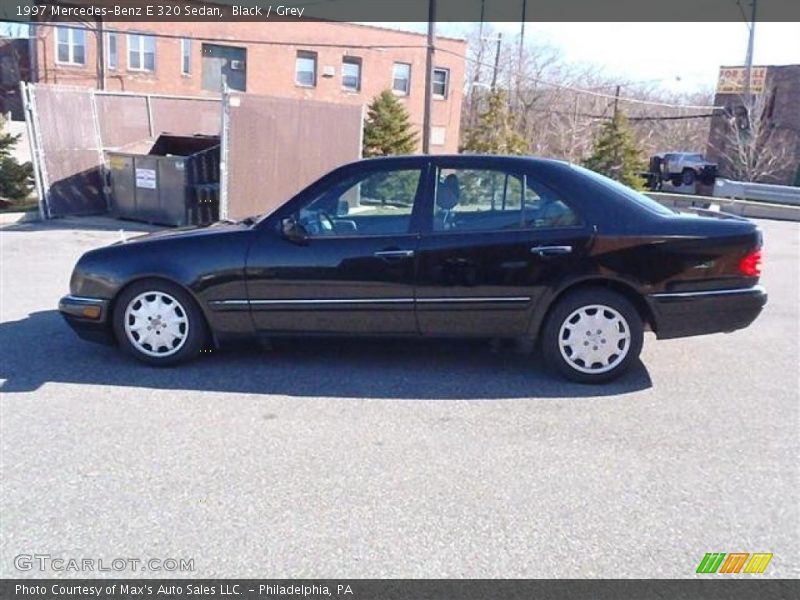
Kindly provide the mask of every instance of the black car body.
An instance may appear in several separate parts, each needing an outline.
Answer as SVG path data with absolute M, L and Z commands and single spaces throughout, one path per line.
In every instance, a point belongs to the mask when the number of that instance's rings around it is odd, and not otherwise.
M 579 167 L 558 161 L 518 157 L 457 155 L 371 159 L 344 166 L 319 179 L 274 212 L 259 219 L 155 233 L 85 253 L 74 269 L 69 294 L 59 304 L 64 316 L 81 337 L 131 346 L 142 339 L 129 329 L 149 324 L 135 316 L 147 313 L 161 329 L 156 307 L 178 302 L 184 325 L 192 322 L 218 345 L 232 338 L 306 334 L 460 336 L 542 338 L 555 312 L 577 297 L 608 297 L 608 320 L 634 341 L 647 326 L 661 339 L 736 330 L 751 324 L 766 302 L 766 292 L 758 285 L 761 233 L 751 221 L 723 214 L 680 215 L 617 183 Z M 173 348 L 139 357 L 157 364 L 170 364 L 199 350 L 200 338 L 172 353 Z M 559 370 L 580 381 L 603 381 L 621 373 L 627 364 L 599 373 Z M 141 295 L 162 284 L 172 291 L 161 299 Z M 551 342 L 570 335 L 566 320 Z M 590 349 L 602 340 L 590 337 L 580 343 Z M 596 308 L 583 313 L 586 322 L 597 319 Z M 128 302 L 127 317 L 113 318 L 123 312 L 121 300 Z M 131 286 L 141 297 L 133 304 Z

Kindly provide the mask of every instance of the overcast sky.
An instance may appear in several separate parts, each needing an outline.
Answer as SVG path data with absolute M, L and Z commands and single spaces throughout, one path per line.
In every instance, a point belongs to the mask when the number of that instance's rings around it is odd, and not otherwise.
M 661 80 L 660 85 L 676 91 L 692 91 L 700 89 L 713 89 L 716 84 L 719 67 L 744 64 L 747 46 L 748 24 L 741 22 L 720 23 L 526 23 L 526 41 L 548 44 L 560 49 L 567 60 L 596 65 L 612 77 L 619 77 L 622 82 Z M 800 64 L 800 23 L 756 23 L 755 64 Z M 463 36 L 475 27 L 475 23 L 441 23 L 436 30 L 443 35 Z M 518 36 L 520 28 L 518 23 L 496 23 L 494 27 L 510 37 Z M 412 28 L 416 31 L 426 31 L 427 23 L 405 23 L 396 25 L 405 29 Z

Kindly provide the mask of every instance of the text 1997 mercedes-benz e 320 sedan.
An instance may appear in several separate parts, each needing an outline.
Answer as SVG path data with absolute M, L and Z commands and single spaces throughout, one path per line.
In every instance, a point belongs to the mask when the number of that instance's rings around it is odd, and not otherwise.
M 250 336 L 308 335 L 312 334 L 442 336 L 536 339 L 548 363 L 565 377 L 582 382 L 603 382 L 621 375 L 640 354 L 645 327 L 665 338 L 731 331 L 748 326 L 759 314 L 768 296 L 759 284 L 761 233 L 751 221 L 722 214 L 680 215 L 617 183 L 582 168 L 562 162 L 520 157 L 478 156 L 413 156 L 365 160 L 338 168 L 297 194 L 279 209 L 263 217 L 148 235 L 85 253 L 74 268 L 69 295 L 61 299 L 60 311 L 81 337 L 117 343 L 134 356 L 153 365 L 169 365 L 194 357 L 205 344 Z

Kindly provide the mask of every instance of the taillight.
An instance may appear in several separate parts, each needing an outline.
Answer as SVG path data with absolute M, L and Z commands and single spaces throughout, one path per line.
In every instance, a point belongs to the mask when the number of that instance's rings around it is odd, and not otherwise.
M 744 275 L 748 277 L 760 277 L 761 273 L 762 253 L 761 249 L 759 248 L 752 251 L 742 258 L 739 264 L 739 271 Z

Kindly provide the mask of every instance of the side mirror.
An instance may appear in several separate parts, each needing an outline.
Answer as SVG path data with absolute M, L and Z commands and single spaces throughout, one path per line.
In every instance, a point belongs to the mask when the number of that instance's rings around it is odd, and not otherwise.
M 349 215 L 349 203 L 344 199 L 340 199 L 338 202 L 336 216 L 341 217 Z
M 293 243 L 304 245 L 308 244 L 310 237 L 306 228 L 293 217 L 282 219 L 281 226 L 282 234 L 284 238 Z

